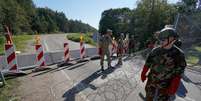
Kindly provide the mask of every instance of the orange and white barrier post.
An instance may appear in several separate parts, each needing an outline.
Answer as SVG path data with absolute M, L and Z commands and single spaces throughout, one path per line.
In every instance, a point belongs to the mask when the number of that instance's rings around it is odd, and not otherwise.
M 84 51 L 86 51 L 85 48 L 83 40 L 83 36 L 81 32 L 80 41 L 80 59 L 84 59 L 85 55 L 86 52 Z
M 115 54 L 117 51 L 117 45 L 114 37 L 113 36 L 112 45 L 112 50 L 111 55 L 112 57 L 114 53 Z
M 45 66 L 45 62 L 44 55 L 43 48 L 41 44 L 39 44 L 35 45 L 35 46 L 37 57 L 36 59 L 37 63 L 37 67 L 38 65 L 40 69 L 41 67 Z
M 69 45 L 66 41 L 66 43 L 64 43 L 64 62 L 68 62 L 70 59 L 70 53 L 69 49 Z
M 38 71 L 48 69 L 47 67 L 46 69 L 46 65 L 44 56 L 44 52 L 43 47 L 40 41 L 40 36 L 38 35 L 37 34 L 35 38 L 36 42 L 35 46 L 36 54 L 36 65 L 39 67 L 35 68 L 35 71 Z
M 80 63 L 81 62 L 89 61 L 90 60 L 86 58 L 86 50 L 84 45 L 83 36 L 81 32 L 80 39 L 80 59 L 76 62 Z
M 13 44 L 5 44 L 5 53 L 7 58 L 8 68 L 9 66 L 9 71 L 14 72 L 18 72 L 19 71 L 17 63 L 17 59 L 15 51 L 15 48 Z
M 12 40 L 11 32 L 10 32 L 8 27 L 6 26 L 7 33 L 6 33 L 5 37 L 6 37 L 5 52 L 7 63 L 9 68 L 8 71 L 9 73 L 20 74 L 26 74 L 24 72 L 20 71 L 17 63 L 17 59 L 15 47 Z

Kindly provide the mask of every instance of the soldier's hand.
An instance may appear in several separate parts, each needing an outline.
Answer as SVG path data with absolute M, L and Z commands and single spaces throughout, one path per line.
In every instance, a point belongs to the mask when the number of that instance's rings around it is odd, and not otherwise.
M 149 69 L 145 64 L 141 73 L 141 80 L 143 83 L 146 79 L 146 73 L 147 73 Z
M 146 79 L 146 75 L 141 74 L 141 80 L 143 83 Z

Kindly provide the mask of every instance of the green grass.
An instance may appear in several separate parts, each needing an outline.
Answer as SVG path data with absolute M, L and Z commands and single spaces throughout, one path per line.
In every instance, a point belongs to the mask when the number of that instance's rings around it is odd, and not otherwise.
M 194 49 L 199 52 L 201 52 L 201 47 L 199 46 L 195 46 L 195 48 Z
M 198 54 L 201 54 L 201 44 L 195 44 L 191 46 L 186 55 L 187 59 L 186 57 L 187 61 L 187 63 L 195 65 L 196 64 L 197 66 L 200 58 L 199 56 L 201 56 Z
M 90 33 L 86 33 L 88 34 L 83 34 L 83 39 L 85 43 L 90 44 L 95 46 L 96 44 L 91 37 L 92 37 L 92 34 Z M 78 33 L 71 33 L 67 35 L 67 37 L 68 39 L 76 42 L 80 42 L 80 34 Z
M 192 64 L 197 64 L 199 60 L 200 59 L 196 56 L 192 55 L 187 55 L 187 63 Z
M 3 54 L 4 52 L 4 44 L 5 40 L 3 36 L 0 36 L 0 54 Z
M 26 47 L 26 45 L 27 41 L 33 39 L 33 36 L 31 35 L 19 35 L 17 36 L 13 36 L 13 40 L 16 47 L 17 52 L 18 51 L 20 51 L 24 52 L 24 50 Z M 5 38 L 2 36 L 0 36 L 0 47 L 1 45 L 0 50 L 0 54 L 4 54 L 4 50 Z
M 10 79 L 6 81 L 6 85 L 2 87 L 0 87 L 0 101 L 11 101 L 12 98 L 12 101 L 18 101 L 19 100 L 17 96 L 19 95 L 14 94 L 14 89 L 16 89 L 20 84 L 20 82 L 16 79 Z

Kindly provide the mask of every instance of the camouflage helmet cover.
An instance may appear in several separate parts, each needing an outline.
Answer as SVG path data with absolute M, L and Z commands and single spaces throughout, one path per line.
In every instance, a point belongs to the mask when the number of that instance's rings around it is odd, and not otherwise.
M 175 29 L 171 27 L 165 27 L 165 28 L 161 30 L 158 38 L 160 39 L 158 40 L 163 40 L 168 38 L 171 37 L 178 38 L 179 37 Z

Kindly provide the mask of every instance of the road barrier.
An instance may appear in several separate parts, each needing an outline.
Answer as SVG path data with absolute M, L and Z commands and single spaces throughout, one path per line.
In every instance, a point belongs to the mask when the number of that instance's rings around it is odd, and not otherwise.
M 112 46 L 111 56 L 113 56 L 113 54 L 117 53 L 117 44 L 114 38 L 113 37 Z
M 36 54 L 21 54 L 16 56 L 17 57 L 17 61 L 19 69 L 20 70 L 24 70 L 28 68 L 33 68 L 37 67 L 36 62 Z M 56 64 L 63 61 L 64 51 L 55 51 L 53 52 L 45 52 L 44 55 L 45 62 L 47 66 L 49 65 Z M 71 54 L 71 58 L 72 60 L 76 60 L 80 58 L 80 50 L 72 50 L 70 52 Z M 96 51 L 98 50 L 95 48 L 86 48 L 86 54 L 87 54 L 92 57 L 98 55 Z M 6 61 L 6 56 L 2 56 L 2 58 L 0 62 L 0 69 L 6 69 L 7 65 L 8 65 Z
M 70 53 L 69 49 L 69 45 L 66 41 L 66 43 L 64 43 L 64 62 L 68 62 L 70 59 Z
M 69 45 L 66 41 L 66 43 L 64 43 L 64 62 L 63 60 L 60 64 L 59 62 L 57 66 L 60 67 L 67 66 L 68 65 L 72 65 L 76 63 L 71 61 L 70 60 L 70 54 Z
M 82 33 L 81 32 L 80 41 L 80 59 L 84 59 L 85 55 L 85 46 L 84 45 Z
M 19 70 L 18 67 L 16 55 L 16 52 L 15 47 L 13 43 L 11 34 L 8 27 L 6 25 L 7 32 L 5 36 L 6 36 L 5 52 L 5 53 L 8 66 L 7 64 L 8 69 L 7 72 L 9 75 L 20 75 L 18 74 L 22 75 L 20 74 L 25 74 L 24 72 Z
M 88 61 L 89 61 L 89 59 L 85 57 L 87 57 L 86 54 L 87 49 L 86 51 L 85 46 L 82 33 L 81 32 L 80 39 L 80 59 L 77 61 L 78 63 Z
M 45 62 L 44 55 L 43 48 L 41 44 L 37 45 L 35 45 L 36 52 L 37 58 L 36 56 L 37 66 L 40 68 L 45 66 Z
M 37 66 L 34 71 L 35 72 L 43 70 L 49 69 L 51 69 L 46 66 L 46 62 L 44 58 L 44 52 L 43 47 L 40 41 L 40 36 L 38 35 L 37 34 L 35 38 L 36 42 L 35 46 L 36 54 L 36 64 Z
M 15 46 L 12 44 L 5 44 L 5 54 L 7 58 L 8 68 L 9 66 L 9 71 L 14 72 L 18 72 L 19 71 L 18 68 L 16 55 L 15 50 Z

